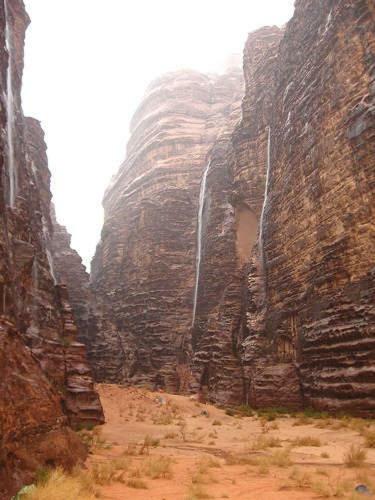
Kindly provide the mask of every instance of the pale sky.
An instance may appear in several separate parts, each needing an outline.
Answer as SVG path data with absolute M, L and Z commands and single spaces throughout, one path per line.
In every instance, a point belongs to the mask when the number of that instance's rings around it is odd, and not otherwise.
M 190 68 L 206 72 L 218 72 L 229 54 L 242 52 L 248 32 L 265 25 L 283 25 L 292 15 L 294 0 L 33 0 L 24 0 L 32 22 L 27 32 L 23 94 L 24 114 L 40 119 L 46 134 L 50 169 L 52 173 L 52 190 L 59 222 L 66 225 L 72 236 L 72 245 L 81 255 L 88 266 L 99 240 L 103 221 L 102 198 L 110 179 L 124 159 L 130 119 L 150 81 L 165 72 L 183 68 Z

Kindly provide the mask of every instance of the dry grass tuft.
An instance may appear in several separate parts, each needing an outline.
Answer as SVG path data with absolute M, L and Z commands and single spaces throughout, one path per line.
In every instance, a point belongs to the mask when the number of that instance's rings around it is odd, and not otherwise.
M 212 498 L 203 487 L 202 485 L 198 484 L 192 484 L 189 489 L 188 495 L 187 496 L 185 500 L 203 500 Z
M 142 444 L 140 447 L 139 454 L 142 455 L 148 455 L 150 451 L 150 449 L 159 446 L 160 442 L 160 440 L 156 438 L 154 438 L 150 437 L 152 436 L 146 435 Z
M 94 500 L 97 493 L 93 484 L 88 478 L 86 474 L 77 472 L 73 475 L 66 474 L 62 469 L 59 468 L 52 471 L 47 479 L 42 483 L 37 485 L 35 489 L 22 496 L 26 500 Z
M 126 485 L 131 488 L 138 489 L 148 489 L 147 483 L 141 479 L 139 478 L 131 478 L 127 480 Z
M 365 450 L 362 446 L 352 444 L 350 448 L 346 453 L 344 456 L 344 462 L 347 467 L 360 467 L 364 465 L 367 457 L 367 454 Z
M 281 441 L 280 439 L 276 437 L 260 435 L 250 446 L 250 449 L 255 451 L 256 450 L 263 450 L 274 447 L 280 447 L 281 445 Z
M 298 414 L 296 419 L 293 424 L 293 426 L 296 426 L 309 425 L 312 423 L 312 419 L 309 417 L 303 414 Z
M 365 440 L 365 446 L 368 448 L 375 448 L 375 429 L 367 429 L 369 430 L 365 430 L 362 434 L 364 436 Z
M 172 479 L 173 473 L 171 469 L 172 461 L 171 457 L 165 456 L 154 456 L 147 459 L 143 464 L 143 470 L 146 476 L 150 477 L 152 479 L 157 479 L 161 478 L 166 479 Z
M 314 437 L 310 436 L 306 436 L 302 437 L 298 437 L 292 441 L 293 446 L 299 447 L 306 446 L 314 447 L 318 447 L 322 446 L 322 444 L 319 438 Z

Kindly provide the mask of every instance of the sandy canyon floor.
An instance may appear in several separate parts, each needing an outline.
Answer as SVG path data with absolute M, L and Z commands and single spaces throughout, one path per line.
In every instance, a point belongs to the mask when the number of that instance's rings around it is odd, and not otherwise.
M 105 412 L 106 424 L 99 429 L 81 432 L 91 444 L 91 452 L 86 465 L 100 478 L 103 474 L 103 483 L 99 488 L 101 498 L 108 499 L 188 500 L 212 498 L 271 500 L 275 499 L 288 500 L 326 498 L 375 498 L 375 496 L 356 493 L 355 488 L 363 484 L 373 492 L 375 491 L 375 422 L 349 418 L 334 418 L 322 415 L 304 414 L 292 416 L 269 412 L 247 416 L 245 409 L 238 412 L 222 410 L 186 397 L 103 384 L 98 386 Z

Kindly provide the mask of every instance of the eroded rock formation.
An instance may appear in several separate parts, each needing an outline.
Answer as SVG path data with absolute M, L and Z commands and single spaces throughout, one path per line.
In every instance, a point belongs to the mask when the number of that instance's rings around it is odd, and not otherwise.
M 272 114 L 270 122 L 270 171 L 263 225 L 263 245 L 264 263 L 261 280 L 266 291 L 263 337 L 271 358 L 263 371 L 254 375 L 253 386 L 262 391 L 261 380 L 272 364 L 285 360 L 295 361 L 304 402 L 322 409 L 352 411 L 369 416 L 375 409 L 374 253 L 373 224 L 374 219 L 375 141 L 374 83 L 375 75 L 375 8 L 371 0 L 330 2 L 326 1 L 298 0 L 293 18 L 288 24 L 277 56 Z M 246 346 L 244 356 L 252 357 Z M 271 402 L 278 403 L 275 391 Z
M 103 420 L 102 410 L 85 357 L 84 345 L 76 342 L 77 329 L 73 319 L 65 286 L 57 285 L 51 250 L 52 223 L 50 217 L 50 204 L 49 173 L 43 134 L 38 121 L 31 119 L 25 119 L 22 112 L 20 95 L 22 76 L 24 35 L 28 20 L 22 0 L 0 0 L 0 117 L 1 125 L 0 148 L 0 409 L 0 497 L 7 498 L 21 486 L 31 480 L 36 469 L 45 464 L 70 466 L 85 457 L 85 449 L 77 436 L 69 427 L 83 423 L 97 423 Z
M 371 415 L 375 409 L 374 280 L 374 242 L 373 238 L 375 137 L 374 88 L 374 32 L 375 10 L 370 2 L 336 2 L 299 0 L 295 13 L 282 34 L 278 29 L 264 28 L 250 35 L 243 54 L 246 92 L 242 108 L 242 120 L 233 134 L 221 172 L 230 171 L 232 190 L 227 196 L 236 212 L 232 226 L 233 233 L 218 256 L 217 240 L 222 237 L 220 209 L 207 209 L 206 273 L 202 278 L 200 303 L 205 319 L 198 338 L 207 345 L 203 353 L 220 351 L 224 334 L 233 320 L 240 317 L 238 305 L 226 318 L 225 309 L 231 306 L 231 300 L 221 298 L 239 281 L 221 277 L 221 289 L 214 274 L 222 262 L 228 270 L 228 252 L 234 256 L 234 233 L 237 239 L 237 251 L 242 249 L 241 238 L 246 237 L 246 248 L 254 250 L 243 259 L 247 266 L 247 293 L 242 295 L 247 313 L 233 330 L 233 352 L 237 354 L 242 369 L 244 400 L 254 406 L 313 406 L 321 409 L 349 411 L 363 415 Z M 211 399 L 221 401 L 226 390 L 232 390 L 233 377 L 228 376 L 228 364 L 219 369 L 222 355 L 204 358 L 197 352 L 203 362 L 200 372 Z M 215 179 L 208 179 L 207 202 L 212 206 L 223 201 L 220 188 L 215 196 Z M 211 297 L 212 311 L 203 311 Z M 254 216 L 258 230 L 254 232 Z
M 194 390 L 203 390 L 212 401 L 226 403 L 243 401 L 256 406 L 314 406 L 321 409 L 346 410 L 368 416 L 375 408 L 374 266 L 374 175 L 375 11 L 372 1 L 297 0 L 294 16 L 283 30 L 269 26 L 249 35 L 244 54 L 245 95 L 239 124 L 232 130 L 238 117 L 239 75 L 214 79 L 191 73 L 170 74 L 154 83 L 134 118 L 127 158 L 105 196 L 106 217 L 102 235 L 93 264 L 92 287 L 96 300 L 96 316 L 88 342 L 98 379 L 160 384 L 170 390 L 180 390 L 182 378 Z M 229 81 L 235 83 L 236 98 L 227 94 Z
M 92 264 L 92 288 L 97 302 L 96 309 L 102 312 L 89 339 L 90 355 L 99 380 L 159 385 L 173 391 L 178 390 L 188 372 L 187 366 L 191 350 L 191 341 L 196 255 L 196 230 L 201 178 L 210 160 L 210 151 L 217 137 L 227 126 L 234 109 L 239 103 L 242 93 L 242 78 L 240 69 L 233 69 L 220 76 L 209 76 L 190 71 L 171 73 L 157 80 L 150 86 L 142 103 L 133 117 L 126 159 L 104 197 L 105 219 L 101 240 Z

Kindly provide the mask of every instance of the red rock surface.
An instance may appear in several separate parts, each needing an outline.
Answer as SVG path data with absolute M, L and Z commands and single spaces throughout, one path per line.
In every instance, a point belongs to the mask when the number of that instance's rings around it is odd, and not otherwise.
M 102 410 L 85 357 L 84 346 L 75 342 L 77 329 L 74 323 L 65 287 L 55 284 L 51 248 L 50 192 L 49 183 L 50 176 L 42 130 L 36 120 L 23 118 L 20 96 L 22 76 L 24 35 L 28 20 L 21 0 L 9 0 L 6 5 L 0 0 L 0 101 L 1 134 L 0 139 L 0 392 L 0 497 L 7 497 L 24 483 L 31 480 L 36 468 L 46 464 L 60 464 L 69 466 L 85 457 L 85 450 L 79 439 L 67 426 L 88 422 L 95 423 L 103 421 Z
M 276 84 L 270 123 L 271 137 L 270 179 L 263 227 L 265 264 L 263 278 L 266 291 L 264 335 L 274 363 L 287 358 L 295 362 L 305 404 L 323 409 L 350 411 L 365 415 L 372 415 L 375 409 L 374 250 L 373 226 L 374 208 L 375 115 L 374 111 L 375 45 L 375 9 L 372 1 L 337 2 L 298 0 L 293 19 L 288 23 L 276 63 Z
M 91 335 L 89 348 L 98 380 L 136 383 L 162 386 L 175 392 L 181 384 L 181 374 L 185 369 L 191 348 L 191 330 L 195 272 L 196 231 L 199 190 L 203 172 L 210 158 L 209 152 L 222 129 L 226 127 L 234 103 L 239 102 L 242 92 L 241 72 L 235 69 L 221 76 L 209 76 L 191 71 L 184 71 L 168 74 L 153 83 L 133 118 L 126 159 L 104 197 L 105 219 L 101 240 L 92 264 L 92 287 L 100 314 L 99 321 Z
M 370 0 L 351 1 L 298 0 L 293 18 L 284 29 L 264 28 L 250 35 L 244 51 L 244 72 L 246 87 L 241 120 L 231 135 L 235 99 L 226 100 L 224 91 L 218 94 L 206 77 L 186 73 L 164 77 L 155 83 L 135 116 L 127 158 L 105 197 L 106 220 L 93 265 L 92 284 L 97 301 L 95 326 L 88 341 L 98 379 L 160 384 L 171 390 L 179 390 L 179 373 L 183 373 L 193 390 L 202 390 L 209 398 L 220 403 L 245 401 L 255 406 L 314 406 L 320 409 L 351 411 L 363 415 L 373 414 L 375 401 L 374 342 L 374 176 L 375 8 Z M 201 250 L 198 298 L 194 328 L 188 325 L 193 311 L 192 296 L 197 252 Z M 204 178 L 205 195 L 198 226 L 198 184 Z M 213 112 L 225 102 L 226 113 Z M 198 230 L 202 232 L 202 245 L 196 245 Z M 201 175 L 211 161 L 207 177 Z

